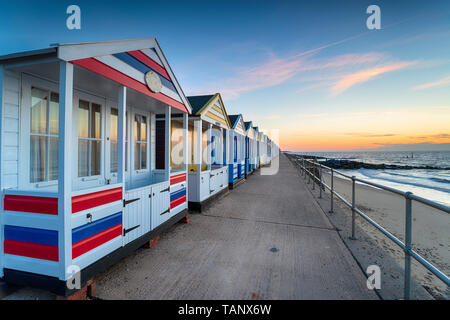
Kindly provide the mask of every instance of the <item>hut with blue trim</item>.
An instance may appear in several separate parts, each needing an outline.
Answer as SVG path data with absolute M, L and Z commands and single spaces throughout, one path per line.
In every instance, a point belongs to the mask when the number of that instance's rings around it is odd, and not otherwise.
M 188 133 L 189 139 L 188 166 L 189 184 L 188 182 L 189 196 L 188 200 L 190 209 L 201 211 L 202 205 L 228 189 L 227 143 L 227 139 L 229 135 L 230 122 L 220 93 L 210 95 L 194 96 L 187 97 L 192 107 L 192 113 L 189 117 L 189 124 Z
M 245 141 L 246 133 L 245 126 L 242 114 L 235 115 L 229 115 L 229 119 L 231 127 L 229 134 L 229 160 L 228 164 L 229 172 L 228 170 L 229 178 L 229 188 L 232 189 L 238 183 L 245 178 Z
M 187 124 L 191 107 L 156 39 L 142 39 L 87 43 L 57 44 L 45 49 L 0 56 L 0 117 L 1 153 L 0 189 L 2 202 L 0 214 L 0 276 L 7 282 L 49 290 L 61 296 L 72 295 L 76 289 L 66 285 L 75 273 L 79 271 L 82 287 L 94 276 L 134 250 L 138 248 L 187 215 Z
M 245 174 L 246 176 L 254 171 L 256 167 L 256 131 L 255 131 L 251 121 L 247 122 L 244 122 L 245 127 L 246 131 L 245 146 Z

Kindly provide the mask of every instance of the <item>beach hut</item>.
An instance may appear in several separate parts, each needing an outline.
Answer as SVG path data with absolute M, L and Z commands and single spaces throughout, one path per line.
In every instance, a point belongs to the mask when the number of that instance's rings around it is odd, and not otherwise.
M 153 238 L 162 231 L 186 216 L 187 208 L 186 154 L 188 114 L 191 108 L 156 39 L 155 38 L 87 43 L 57 44 L 45 49 L 0 56 L 1 180 L 0 188 L 2 195 L 0 218 L 0 276 L 7 282 L 46 289 L 63 296 L 71 295 L 78 288 L 65 285 L 75 273 L 79 275 L 82 287 L 92 277 Z
M 260 135 L 259 128 L 257 127 L 253 127 L 253 128 L 255 135 L 255 156 L 256 160 L 255 165 L 255 169 L 259 169 L 260 167 Z
M 265 165 L 265 151 L 266 153 L 265 142 L 264 137 L 265 137 L 264 133 L 261 131 L 259 131 L 258 136 L 258 145 L 259 151 L 258 153 L 259 157 L 258 162 L 259 160 L 259 167 L 261 167 Z
M 256 133 L 253 126 L 251 121 L 247 122 L 244 122 L 245 127 L 246 131 L 245 144 L 245 174 L 246 176 L 251 173 L 255 170 L 256 158 Z
M 228 163 L 229 187 L 231 189 L 238 183 L 245 178 L 245 140 L 246 132 L 243 118 L 241 114 L 236 115 L 229 115 L 229 120 L 231 128 L 229 134 L 229 159 Z
M 187 97 L 192 107 L 192 114 L 189 118 L 188 138 L 189 144 L 189 160 L 188 164 L 189 168 L 189 180 L 188 184 L 189 194 L 188 200 L 190 209 L 201 211 L 202 204 L 228 189 L 227 144 L 227 139 L 229 132 L 230 124 L 226 110 L 220 94 L 218 93 L 212 95 L 194 96 Z

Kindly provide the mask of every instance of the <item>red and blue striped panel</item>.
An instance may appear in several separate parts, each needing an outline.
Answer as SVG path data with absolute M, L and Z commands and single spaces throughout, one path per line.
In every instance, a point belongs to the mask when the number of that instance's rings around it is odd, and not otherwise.
M 22 227 L 18 226 L 4 225 L 4 253 L 14 255 L 53 261 L 59 261 L 58 252 L 58 231 L 50 230 Z
M 170 185 L 179 184 L 177 183 L 185 182 L 186 180 L 186 173 L 181 174 L 175 175 L 170 177 Z
M 181 189 L 170 194 L 170 208 L 172 209 L 186 202 L 186 188 L 182 188 L 184 189 Z
M 119 53 L 98 57 L 89 58 L 71 61 L 75 64 L 112 80 L 149 96 L 180 110 L 184 112 L 188 112 L 186 107 L 181 99 L 177 89 L 167 71 L 163 66 L 154 60 L 145 52 L 145 49 Z M 152 70 L 160 79 L 162 86 L 161 92 L 156 93 L 151 91 L 147 86 L 144 75 Z
M 72 258 L 74 259 L 107 242 L 117 237 L 122 235 L 122 211 L 117 213 L 76 228 L 72 230 Z
M 54 215 L 58 215 L 58 198 L 46 197 L 27 196 L 19 195 L 5 195 L 4 200 L 4 210 L 10 211 L 25 212 L 47 214 Z
M 91 193 L 72 197 L 72 213 L 76 213 L 85 210 L 102 205 L 117 201 L 122 200 L 122 187 Z

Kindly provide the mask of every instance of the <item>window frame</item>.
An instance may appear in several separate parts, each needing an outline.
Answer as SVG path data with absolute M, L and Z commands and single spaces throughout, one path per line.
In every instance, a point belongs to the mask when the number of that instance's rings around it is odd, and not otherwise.
M 127 106 L 128 120 L 128 141 L 129 139 L 128 148 L 128 171 L 126 175 L 126 179 L 127 185 L 131 184 L 132 185 L 137 184 L 143 179 L 151 179 L 151 153 L 152 149 L 151 140 L 151 112 L 143 110 L 138 108 L 132 107 Z M 136 114 L 142 116 L 146 116 L 146 137 L 147 151 L 146 158 L 147 164 L 146 169 L 140 169 L 138 170 L 134 169 L 134 163 L 135 159 L 134 150 L 135 143 L 134 130 L 134 120 Z
M 39 182 L 31 182 L 30 176 L 31 172 L 31 144 L 30 140 L 31 132 L 31 88 L 35 87 L 42 90 L 59 94 L 59 87 L 57 83 L 52 81 L 46 80 L 27 74 L 22 74 L 21 98 L 20 102 L 19 121 L 20 129 L 19 127 L 18 146 L 19 151 L 18 156 L 18 189 L 34 189 L 49 188 L 57 186 L 58 180 L 45 181 Z
M 79 190 L 101 186 L 106 184 L 106 180 L 105 167 L 108 166 L 105 160 L 106 148 L 106 137 L 105 133 L 106 121 L 106 110 L 107 100 L 104 98 L 90 94 L 74 89 L 73 95 L 74 99 L 72 118 L 72 143 L 77 152 L 75 152 L 72 161 L 73 190 Z M 100 105 L 100 109 L 101 117 L 100 122 L 101 126 L 100 131 L 100 140 L 101 144 L 100 149 L 100 171 L 99 175 L 80 177 L 78 175 L 78 138 L 79 140 L 78 131 L 78 115 L 79 101 L 82 100 L 89 102 L 90 104 L 94 103 Z

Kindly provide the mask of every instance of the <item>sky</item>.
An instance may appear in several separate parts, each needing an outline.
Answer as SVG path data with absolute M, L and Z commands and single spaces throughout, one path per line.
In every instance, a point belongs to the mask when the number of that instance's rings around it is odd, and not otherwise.
M 306 151 L 401 150 L 450 150 L 450 1 L 377 1 L 373 0 L 311 1 L 212 0 L 206 1 L 79 1 L 10 1 L 0 0 L 0 55 L 27 50 L 44 48 L 53 43 L 108 40 L 156 37 L 186 95 L 221 93 L 228 114 L 242 113 L 245 121 L 251 121 L 279 142 L 283 150 Z M 68 30 L 66 26 L 66 8 L 74 3 L 81 8 L 81 30 Z M 381 18 L 381 30 L 369 30 L 366 25 L 368 5 L 380 6 Z

